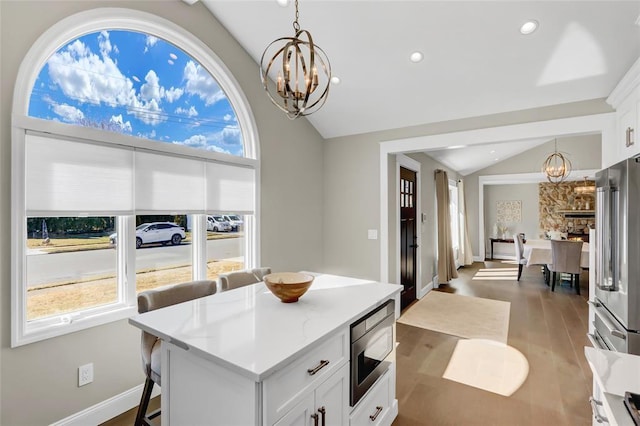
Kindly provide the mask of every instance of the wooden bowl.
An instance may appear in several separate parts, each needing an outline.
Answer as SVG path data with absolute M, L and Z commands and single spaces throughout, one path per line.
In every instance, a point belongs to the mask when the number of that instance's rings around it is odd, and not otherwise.
M 311 275 L 301 273 L 289 272 L 281 272 L 279 273 L 274 273 L 264 276 L 264 281 L 269 290 L 283 302 L 288 303 L 297 302 L 299 298 L 306 292 L 313 282 L 314 277 Z

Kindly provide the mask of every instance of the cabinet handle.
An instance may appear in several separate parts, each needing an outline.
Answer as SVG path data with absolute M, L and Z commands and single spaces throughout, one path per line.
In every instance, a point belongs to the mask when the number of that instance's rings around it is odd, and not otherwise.
M 325 425 L 326 419 L 326 410 L 324 406 L 323 406 L 317 410 L 320 412 L 322 416 L 322 420 L 321 425 L 323 426 L 327 426 Z
M 381 412 L 382 412 L 383 408 L 382 406 L 376 406 L 376 411 L 374 414 L 369 416 L 371 421 L 375 421 Z
M 312 376 L 316 374 L 319 371 L 330 363 L 330 361 L 328 360 L 321 360 L 319 364 L 315 367 L 307 370 L 308 374 Z
M 630 128 L 628 129 L 629 133 L 629 144 L 628 146 L 634 145 L 634 129 L 632 128 Z
M 318 421 L 319 417 L 317 413 L 316 415 L 315 413 L 311 415 L 311 418 L 315 419 L 314 420 L 314 426 L 318 426 Z
M 599 423 L 608 422 L 607 418 L 600 415 L 598 411 L 598 406 L 602 406 L 602 402 L 599 401 L 592 397 L 591 398 L 590 396 L 589 401 L 591 405 L 593 415 L 595 420 Z

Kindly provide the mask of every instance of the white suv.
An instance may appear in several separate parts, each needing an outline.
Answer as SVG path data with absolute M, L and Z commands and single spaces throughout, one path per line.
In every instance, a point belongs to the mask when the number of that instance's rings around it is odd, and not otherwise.
M 238 231 L 241 226 L 242 228 L 243 222 L 242 218 L 241 216 L 232 214 L 233 215 L 224 215 L 223 218 L 229 222 L 231 226 L 233 231 Z
M 220 232 L 226 232 L 231 231 L 232 227 L 230 223 L 224 219 L 223 215 L 207 216 L 207 231 Z
M 179 245 L 186 236 L 184 228 L 172 222 L 153 222 L 139 225 L 136 229 L 136 248 L 140 248 L 143 244 L 156 243 L 161 243 L 165 245 L 169 243 L 173 245 Z M 110 244 L 115 246 L 116 242 L 116 233 L 110 235 Z

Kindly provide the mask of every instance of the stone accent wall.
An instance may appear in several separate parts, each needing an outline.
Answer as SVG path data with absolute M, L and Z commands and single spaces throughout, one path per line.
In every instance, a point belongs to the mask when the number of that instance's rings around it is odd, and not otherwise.
M 595 227 L 595 217 L 573 218 L 568 218 L 557 210 L 591 210 L 595 209 L 595 193 L 579 194 L 574 191 L 575 187 L 585 185 L 585 181 L 576 181 L 574 182 L 565 182 L 557 184 L 545 182 L 539 184 L 539 226 L 540 238 L 545 238 L 545 231 L 558 231 L 573 234 L 588 234 L 590 228 Z M 595 185 L 594 181 L 587 180 L 587 185 Z

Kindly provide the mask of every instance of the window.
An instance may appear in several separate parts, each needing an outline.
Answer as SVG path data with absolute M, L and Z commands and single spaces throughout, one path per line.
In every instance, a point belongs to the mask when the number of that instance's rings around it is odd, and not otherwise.
M 212 52 L 175 24 L 149 14 L 123 9 L 96 9 L 67 18 L 42 35 L 22 63 L 14 95 L 12 182 L 12 347 L 123 318 L 136 312 L 136 293 L 150 288 L 195 279 L 215 279 L 220 272 L 258 265 L 255 212 L 257 159 L 255 123 L 237 84 Z M 210 231 L 207 218 L 215 215 L 230 226 L 226 231 Z M 225 219 L 225 215 L 245 219 L 242 227 Z

